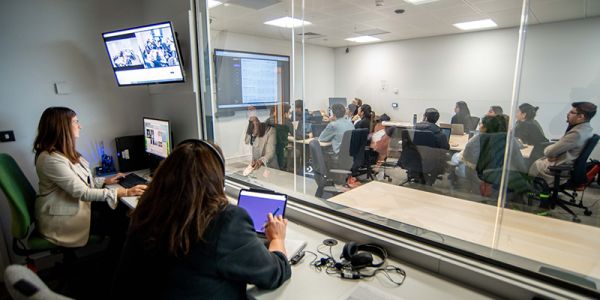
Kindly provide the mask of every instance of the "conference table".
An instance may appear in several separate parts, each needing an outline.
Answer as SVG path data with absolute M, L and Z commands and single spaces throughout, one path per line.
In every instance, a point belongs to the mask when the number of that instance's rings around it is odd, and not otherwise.
M 570 222 L 509 209 L 499 209 L 495 206 L 470 201 L 439 194 L 373 181 L 333 197 L 329 201 L 376 216 L 415 226 L 433 232 L 493 249 L 491 255 L 496 251 L 513 254 L 536 262 L 535 266 L 549 265 L 600 279 L 600 228 Z

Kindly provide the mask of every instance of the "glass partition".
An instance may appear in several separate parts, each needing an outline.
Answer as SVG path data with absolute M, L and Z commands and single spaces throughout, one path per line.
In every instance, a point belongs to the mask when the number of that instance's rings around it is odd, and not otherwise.
M 591 2 L 561 1 L 465 1 L 437 0 L 419 4 L 415 1 L 303 0 L 265 1 L 207 1 L 209 43 L 203 63 L 209 66 L 210 95 L 201 100 L 212 108 L 211 131 L 226 155 L 228 180 L 274 189 L 337 214 L 346 215 L 408 234 L 437 245 L 491 259 L 584 288 L 598 291 L 600 260 L 595 250 L 600 244 L 597 183 L 578 191 L 574 201 L 587 208 L 573 208 L 574 215 L 564 212 L 549 186 L 548 177 L 537 179 L 530 170 L 543 155 L 542 144 L 565 136 L 567 118 L 584 116 L 579 109 L 568 115 L 572 102 L 585 101 L 598 104 L 600 79 L 600 9 Z M 562 161 L 571 166 L 578 153 L 574 154 Z M 586 123 L 599 129 L 597 117 Z M 589 158 L 599 158 L 593 151 Z

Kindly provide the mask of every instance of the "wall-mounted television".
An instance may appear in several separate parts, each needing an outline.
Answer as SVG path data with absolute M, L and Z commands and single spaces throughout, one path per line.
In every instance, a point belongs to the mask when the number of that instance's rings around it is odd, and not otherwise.
M 180 53 L 171 22 L 163 22 L 161 23 L 153 24 L 103 33 L 103 38 L 113 71 L 118 85 L 122 86 L 180 82 L 185 81 Z
M 217 106 L 218 110 L 243 110 L 253 106 L 259 109 L 278 104 L 282 102 L 289 103 L 290 95 L 290 60 L 289 56 L 262 53 L 215 49 L 214 54 L 215 75 Z

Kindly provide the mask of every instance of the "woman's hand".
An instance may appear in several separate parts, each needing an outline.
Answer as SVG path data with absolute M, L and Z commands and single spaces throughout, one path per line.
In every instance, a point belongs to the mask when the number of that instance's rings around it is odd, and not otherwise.
M 115 184 L 119 181 L 117 180 L 125 176 L 126 175 L 122 173 L 118 173 L 114 176 L 110 177 L 106 179 L 105 178 L 104 184 L 107 185 Z
M 265 235 L 269 241 L 278 240 L 285 240 L 287 223 L 288 223 L 288 220 L 283 218 L 281 215 L 273 216 L 270 212 L 268 215 L 268 220 L 265 226 Z
M 133 187 L 126 189 L 119 189 L 118 192 L 118 197 L 140 196 L 143 194 L 147 187 L 147 185 L 137 185 Z
M 260 167 L 264 165 L 263 161 L 259 159 L 260 160 L 256 160 L 253 164 L 254 171 L 255 170 L 256 170 L 260 168 Z
M 265 234 L 269 242 L 269 252 L 277 251 L 282 253 L 287 256 L 287 253 L 285 247 L 285 241 L 286 231 L 288 220 L 284 218 L 280 215 L 274 217 L 270 212 L 268 215 L 268 221 L 265 227 Z

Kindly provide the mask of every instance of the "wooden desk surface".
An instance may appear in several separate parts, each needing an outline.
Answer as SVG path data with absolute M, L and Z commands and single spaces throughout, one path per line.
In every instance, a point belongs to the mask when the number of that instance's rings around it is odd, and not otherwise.
M 491 248 L 496 243 L 495 249 L 527 258 L 541 263 L 547 264 L 597 278 L 600 277 L 600 228 L 570 222 L 508 209 L 499 210 L 494 206 L 469 201 L 451 197 L 374 181 L 329 199 L 332 202 L 383 217 Z M 500 224 L 499 234 L 495 237 L 495 227 Z M 501 220 L 497 222 L 497 212 L 503 213 Z

